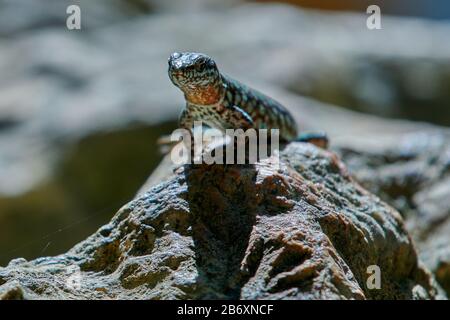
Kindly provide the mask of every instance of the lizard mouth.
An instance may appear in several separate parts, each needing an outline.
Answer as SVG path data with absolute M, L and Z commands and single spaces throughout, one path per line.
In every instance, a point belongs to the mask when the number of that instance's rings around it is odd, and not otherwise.
M 170 68 L 169 72 L 171 77 L 179 79 L 184 77 L 184 73 L 183 70 L 176 69 Z

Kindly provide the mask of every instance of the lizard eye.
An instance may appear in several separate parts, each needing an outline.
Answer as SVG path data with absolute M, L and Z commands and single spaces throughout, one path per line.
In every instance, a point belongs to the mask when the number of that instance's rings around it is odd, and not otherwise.
M 214 67 L 215 66 L 215 62 L 211 59 L 209 61 L 208 59 L 208 63 L 207 61 L 209 67 Z
M 203 63 L 196 66 L 197 71 L 201 71 L 200 72 L 204 70 L 205 65 Z

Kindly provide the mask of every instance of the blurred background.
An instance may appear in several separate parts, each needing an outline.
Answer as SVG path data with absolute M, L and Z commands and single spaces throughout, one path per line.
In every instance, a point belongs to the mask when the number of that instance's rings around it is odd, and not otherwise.
M 222 71 L 271 95 L 299 112 L 302 127 L 326 130 L 337 148 L 367 132 L 367 142 L 385 134 L 393 137 L 394 128 L 408 128 L 408 132 L 431 128 L 447 137 L 450 118 L 450 2 L 443 0 L 419 0 L 375 1 L 349 0 L 335 1 L 291 0 L 287 1 L 201 0 L 187 1 L 135 0 L 0 0 L 0 267 L 17 257 L 31 258 L 62 253 L 92 233 L 111 218 L 118 208 L 132 199 L 162 158 L 155 143 L 158 137 L 173 130 L 184 100 L 182 95 L 167 78 L 167 58 L 172 51 L 199 51 L 213 56 Z M 66 8 L 74 3 L 81 7 L 81 30 L 68 30 Z M 371 3 L 381 7 L 381 30 L 368 30 L 366 9 Z M 390 133 L 380 124 L 390 120 L 389 125 Z M 366 130 L 373 118 L 379 122 Z M 301 104 L 295 97 L 306 97 Z

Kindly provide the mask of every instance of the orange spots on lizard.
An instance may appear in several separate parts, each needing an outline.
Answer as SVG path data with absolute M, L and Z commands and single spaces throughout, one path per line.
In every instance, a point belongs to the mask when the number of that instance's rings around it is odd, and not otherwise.
M 219 88 L 215 85 L 211 85 L 207 87 L 203 87 L 196 89 L 192 90 L 187 94 L 186 95 L 186 100 L 191 103 L 193 104 L 200 105 L 209 105 L 217 103 L 220 99 L 221 97 L 220 93 L 221 93 Z

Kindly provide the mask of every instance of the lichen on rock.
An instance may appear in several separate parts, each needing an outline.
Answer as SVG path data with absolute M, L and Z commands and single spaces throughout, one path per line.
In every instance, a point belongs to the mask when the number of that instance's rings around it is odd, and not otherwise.
M 29 299 L 381 299 L 433 299 L 439 295 L 433 278 L 419 262 L 415 249 L 398 212 L 362 187 L 349 175 L 345 166 L 334 153 L 301 143 L 291 143 L 281 152 L 279 163 L 272 156 L 253 165 L 184 165 L 125 205 L 107 225 L 63 255 L 38 259 L 30 262 L 19 260 L 0 270 L 0 297 L 18 296 Z M 381 289 L 367 288 L 368 267 L 372 265 L 379 266 L 381 273 Z

